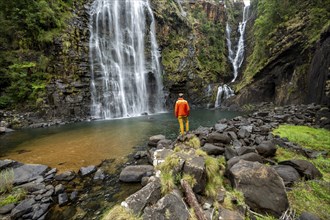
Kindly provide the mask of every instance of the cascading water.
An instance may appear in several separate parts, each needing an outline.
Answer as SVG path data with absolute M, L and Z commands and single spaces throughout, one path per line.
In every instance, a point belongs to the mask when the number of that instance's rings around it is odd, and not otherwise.
M 244 48 L 245 46 L 244 41 L 244 37 L 246 26 L 248 19 L 249 5 L 249 1 L 245 1 L 245 5 L 243 11 L 243 17 L 242 22 L 240 22 L 238 27 L 239 35 L 239 39 L 237 43 L 237 49 L 234 53 L 232 46 L 231 37 L 231 29 L 228 22 L 228 20 L 226 24 L 226 38 L 228 50 L 228 58 L 233 67 L 233 78 L 231 82 L 235 82 L 236 79 L 238 75 L 238 72 L 244 60 Z M 234 92 L 228 85 L 224 84 L 219 86 L 218 89 L 215 105 L 215 107 L 219 107 L 221 103 L 222 100 L 229 98 L 229 97 L 234 95 Z
M 156 38 L 154 17 L 148 0 L 138 0 L 134 1 L 130 0 L 95 0 L 92 7 L 90 18 L 90 41 L 89 45 L 90 51 L 91 79 L 91 100 L 92 98 L 91 113 L 92 117 L 106 119 L 122 117 L 138 116 L 144 113 L 151 113 L 163 111 L 163 104 L 164 100 L 163 89 L 161 78 L 161 69 L 159 61 L 160 55 Z
M 215 106 L 216 108 L 220 106 L 221 105 L 221 101 L 226 99 L 234 95 L 234 91 L 227 85 L 225 84 L 223 85 L 218 87 L 217 96 L 216 103 L 215 101 Z

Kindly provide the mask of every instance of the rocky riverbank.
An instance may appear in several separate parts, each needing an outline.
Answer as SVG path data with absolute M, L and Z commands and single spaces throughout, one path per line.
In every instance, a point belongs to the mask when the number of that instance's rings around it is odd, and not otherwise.
M 288 148 L 308 158 L 326 157 L 329 152 L 306 149 L 296 144 L 272 134 L 272 130 L 283 124 L 303 125 L 329 128 L 329 108 L 316 105 L 294 105 L 283 107 L 270 108 L 265 105 L 256 112 L 245 117 L 240 116 L 230 120 L 223 119 L 219 121 L 212 127 L 201 127 L 183 136 L 179 136 L 175 141 L 166 140 L 163 134 L 151 137 L 148 144 L 151 148 L 145 152 L 139 152 L 135 158 L 147 157 L 152 165 L 124 167 L 120 175 L 120 180 L 127 182 L 140 182 L 145 186 L 140 190 L 127 198 L 120 205 L 145 219 L 188 219 L 193 214 L 199 219 L 243 219 L 247 216 L 252 219 L 259 215 L 270 215 L 284 219 L 297 217 L 290 208 L 287 193 L 293 183 L 306 180 L 321 179 L 323 174 L 308 160 L 292 159 L 278 162 L 274 157 L 278 148 Z M 319 219 L 315 213 L 303 213 L 298 219 Z M 192 176 L 195 181 L 190 186 L 193 192 L 188 190 L 185 178 L 186 174 Z M 243 193 L 243 200 L 225 187 L 226 183 L 239 192 Z M 223 161 L 222 166 L 212 168 L 209 162 L 214 160 Z M 222 181 L 214 182 L 217 177 L 212 175 L 211 168 Z M 113 219 L 111 211 L 105 219 Z M 233 208 L 228 208 L 228 200 L 233 204 Z M 210 186 L 214 187 L 215 192 L 210 191 Z M 194 208 L 193 213 L 188 207 Z
M 100 219 L 106 206 L 111 207 L 116 200 L 113 193 L 124 190 L 127 195 L 141 189 L 125 199 L 122 205 L 137 214 L 142 215 L 144 219 L 156 219 L 168 217 L 167 219 L 186 219 L 192 213 L 186 208 L 191 206 L 187 199 L 190 195 L 184 189 L 184 181 L 178 182 L 167 191 L 163 191 L 164 179 L 163 174 L 171 170 L 175 176 L 184 178 L 184 174 L 188 174 L 194 178 L 196 182 L 192 189 L 203 214 L 208 220 L 212 216 L 218 219 L 244 219 L 244 217 L 267 213 L 279 217 L 289 208 L 287 196 L 287 191 L 294 183 L 303 179 L 318 179 L 323 177 L 313 164 L 306 160 L 297 160 L 277 161 L 274 156 L 279 147 L 289 148 L 309 158 L 328 155 L 329 152 L 306 149 L 285 139 L 273 135 L 271 131 L 283 123 L 329 128 L 329 121 L 330 115 L 329 108 L 317 105 L 294 105 L 282 107 L 274 107 L 268 104 L 259 105 L 259 110 L 244 117 L 240 116 L 230 120 L 224 119 L 219 121 L 212 127 L 200 127 L 186 135 L 180 136 L 175 140 L 168 140 L 164 135 L 157 135 L 149 138 L 147 150 L 143 147 L 136 149 L 136 153 L 130 156 L 129 162 L 108 169 L 114 161 L 105 161 L 100 165 L 81 168 L 78 174 L 72 171 L 58 174 L 55 169 L 42 165 L 23 164 L 15 161 L 8 160 L 0 161 L 0 171 L 12 168 L 14 176 L 14 187 L 25 188 L 26 194 L 25 200 L 11 204 L 0 207 L 0 219 L 85 219 Z M 233 194 L 225 185 L 230 186 L 243 193 L 245 202 L 242 201 L 239 195 Z M 214 160 L 221 161 L 221 166 L 211 167 Z M 234 204 L 232 209 L 225 208 L 228 201 Z M 118 186 L 124 183 L 129 183 L 125 189 Z M 212 177 L 212 170 L 218 175 Z M 216 187 L 216 191 L 212 192 L 211 187 Z

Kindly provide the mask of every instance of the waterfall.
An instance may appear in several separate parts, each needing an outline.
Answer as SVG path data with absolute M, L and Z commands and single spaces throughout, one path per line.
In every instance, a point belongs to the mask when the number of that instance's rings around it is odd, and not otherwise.
M 223 85 L 218 87 L 217 96 L 215 104 L 215 108 L 220 107 L 221 103 L 221 101 L 226 99 L 229 98 L 229 97 L 234 95 L 234 91 L 227 85 L 225 84 Z
M 94 0 L 90 14 L 90 40 L 89 44 L 90 52 L 91 84 L 91 113 L 92 117 L 106 119 L 124 117 L 137 116 L 143 113 L 152 113 L 162 111 L 164 102 L 163 87 L 161 79 L 161 69 L 159 61 L 160 55 L 156 38 L 154 17 L 148 0 L 138 0 L 134 1 L 130 0 Z
M 239 24 L 238 30 L 240 35 L 237 45 L 237 50 L 235 54 L 235 57 L 230 57 L 230 52 L 229 55 L 229 60 L 231 61 L 234 71 L 233 73 L 234 77 L 232 81 L 230 82 L 234 82 L 236 80 L 238 73 L 238 71 L 242 64 L 244 60 L 244 48 L 245 46 L 244 41 L 244 37 L 247 21 L 249 5 L 245 5 L 243 11 L 243 20 Z M 230 28 L 227 29 L 226 27 L 227 37 L 227 43 L 229 40 L 230 44 L 228 42 L 228 47 L 231 46 L 230 33 Z M 227 26 L 229 27 L 229 25 L 227 21 Z M 232 50 L 232 48 L 228 49 L 231 50 Z M 232 55 L 234 54 L 233 52 Z M 228 29 L 228 33 L 227 31 Z
M 226 27 L 226 39 L 228 50 L 228 58 L 233 68 L 233 78 L 231 82 L 235 82 L 236 79 L 238 75 L 238 72 L 244 60 L 244 48 L 245 46 L 244 41 L 244 37 L 247 21 L 249 9 L 249 3 L 245 3 L 245 5 L 243 11 L 243 18 L 241 22 L 239 22 L 238 30 L 239 34 L 239 39 L 237 43 L 237 50 L 234 52 L 232 45 L 231 38 L 231 29 L 229 24 L 227 20 Z M 222 100 L 229 98 L 229 97 L 234 95 L 234 91 L 227 85 L 226 84 L 218 86 L 218 90 L 215 105 L 215 107 L 219 107 L 221 103 Z

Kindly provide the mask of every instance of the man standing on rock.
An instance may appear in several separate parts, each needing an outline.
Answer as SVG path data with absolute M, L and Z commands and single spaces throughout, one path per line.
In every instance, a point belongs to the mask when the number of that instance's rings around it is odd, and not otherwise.
M 188 117 L 190 113 L 190 108 L 188 103 L 183 97 L 183 93 L 179 93 L 179 97 L 177 101 L 176 100 L 175 111 L 175 115 L 178 120 L 180 127 L 180 132 L 182 136 L 184 133 L 184 123 L 186 127 L 186 132 L 189 131 L 189 124 Z

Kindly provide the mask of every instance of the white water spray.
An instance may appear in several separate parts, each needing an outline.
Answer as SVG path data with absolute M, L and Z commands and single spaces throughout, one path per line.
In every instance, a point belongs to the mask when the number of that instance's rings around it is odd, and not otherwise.
M 164 98 L 161 77 L 161 70 L 159 60 L 160 56 L 156 39 L 154 16 L 149 4 L 148 0 L 138 0 L 134 1 L 130 0 L 95 0 L 92 7 L 90 21 L 90 33 L 91 33 L 89 46 L 90 50 L 91 84 L 91 100 L 92 98 L 91 113 L 92 117 L 106 119 L 124 117 L 137 116 L 143 113 L 152 113 L 162 111 Z

